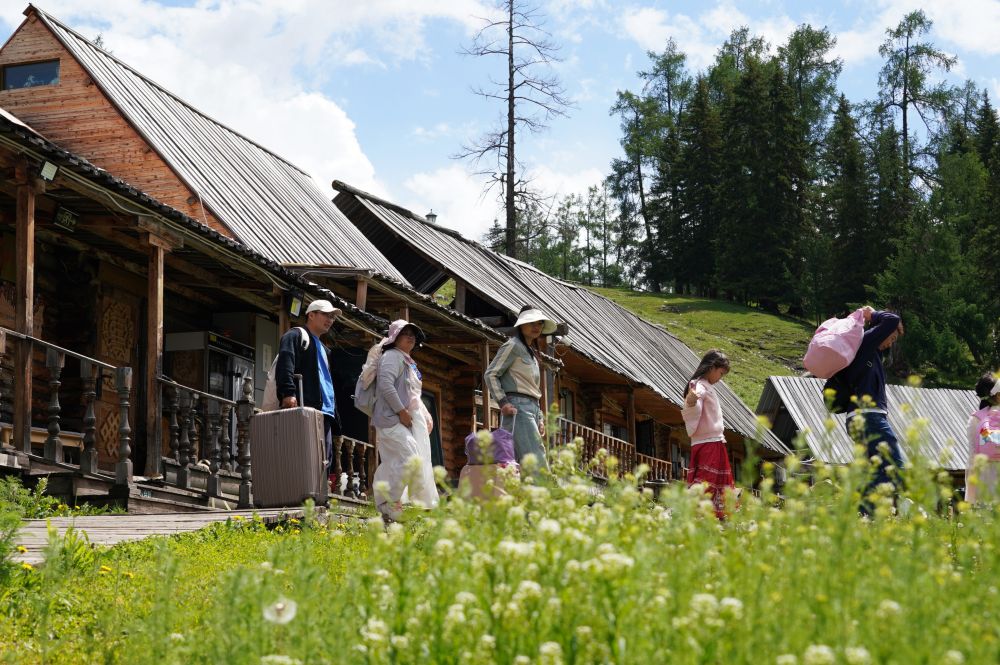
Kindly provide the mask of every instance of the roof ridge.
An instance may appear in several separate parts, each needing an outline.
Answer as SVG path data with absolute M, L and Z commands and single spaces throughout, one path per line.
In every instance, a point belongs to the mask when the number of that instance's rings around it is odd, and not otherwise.
M 89 48 L 112 60 L 116 63 L 158 90 L 174 99 L 195 113 L 233 135 L 267 153 L 308 177 L 313 177 L 303 169 L 277 153 L 209 115 L 167 88 L 143 74 L 127 63 L 100 47 L 94 44 L 83 35 L 34 4 L 29 4 L 26 14 L 30 11 L 35 11 L 45 24 L 50 22 L 74 36 Z M 81 61 L 81 65 L 91 76 L 95 75 Z M 56 38 L 61 40 L 58 34 L 54 31 Z

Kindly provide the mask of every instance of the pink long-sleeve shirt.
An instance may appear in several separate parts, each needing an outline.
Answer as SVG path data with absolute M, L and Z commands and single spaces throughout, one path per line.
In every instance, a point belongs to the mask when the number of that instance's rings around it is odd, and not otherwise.
M 682 408 L 682 415 L 692 445 L 709 442 L 724 441 L 724 427 L 721 406 L 714 386 L 705 379 L 698 379 L 691 390 L 698 396 L 697 402 L 694 406 Z

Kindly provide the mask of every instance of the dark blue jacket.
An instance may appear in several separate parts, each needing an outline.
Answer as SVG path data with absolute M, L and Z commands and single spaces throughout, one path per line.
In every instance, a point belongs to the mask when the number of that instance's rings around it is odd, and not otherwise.
M 289 396 L 299 396 L 292 374 L 301 374 L 303 386 L 303 403 L 299 405 L 322 410 L 322 394 L 320 384 L 318 359 L 316 350 L 313 345 L 317 342 L 310 334 L 310 342 L 307 349 L 302 349 L 302 337 L 298 328 L 292 328 L 281 337 L 275 371 L 276 390 L 279 402 Z M 324 349 L 327 353 L 327 359 L 330 367 L 333 368 L 328 350 Z
M 899 327 L 900 317 L 895 313 L 883 311 L 876 311 L 871 316 L 869 329 L 865 331 L 862 343 L 853 361 L 844 371 L 853 394 L 857 395 L 859 399 L 866 395 L 871 397 L 879 409 L 887 410 L 887 403 L 885 385 L 885 373 L 882 361 L 882 354 L 878 347 Z

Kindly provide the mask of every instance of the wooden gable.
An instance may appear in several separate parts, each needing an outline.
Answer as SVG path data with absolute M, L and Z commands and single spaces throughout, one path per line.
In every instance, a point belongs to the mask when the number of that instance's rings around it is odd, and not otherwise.
M 197 195 L 178 176 L 152 147 L 130 124 L 80 65 L 29 7 L 27 17 L 0 50 L 0 66 L 58 59 L 61 65 L 58 84 L 11 90 L 0 90 L 0 106 L 8 110 L 50 140 L 82 156 L 156 199 L 198 220 L 227 237 L 234 238 L 234 234 L 202 204 Z

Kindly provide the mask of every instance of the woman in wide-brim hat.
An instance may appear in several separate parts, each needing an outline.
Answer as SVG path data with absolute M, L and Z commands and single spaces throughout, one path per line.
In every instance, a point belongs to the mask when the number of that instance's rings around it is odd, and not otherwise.
M 418 326 L 402 319 L 392 322 L 386 336 L 379 344 L 382 350 L 378 363 L 376 393 L 371 421 L 376 430 L 380 463 L 374 474 L 373 486 L 376 505 L 385 518 L 397 520 L 405 502 L 413 502 L 427 508 L 436 507 L 438 500 L 432 466 L 430 434 L 434 426 L 433 419 L 421 400 L 422 378 L 419 368 L 410 354 L 425 341 L 425 335 Z
M 542 439 L 544 435 L 544 415 L 539 404 L 541 393 L 541 375 L 538 357 L 538 341 L 541 336 L 556 332 L 556 323 L 541 310 L 531 305 L 526 305 L 521 310 L 514 327 L 515 333 L 499 349 L 483 375 L 491 395 L 501 407 L 501 427 L 512 421 L 516 460 L 521 463 L 525 455 L 533 454 L 541 466 L 547 466 L 546 453 Z

